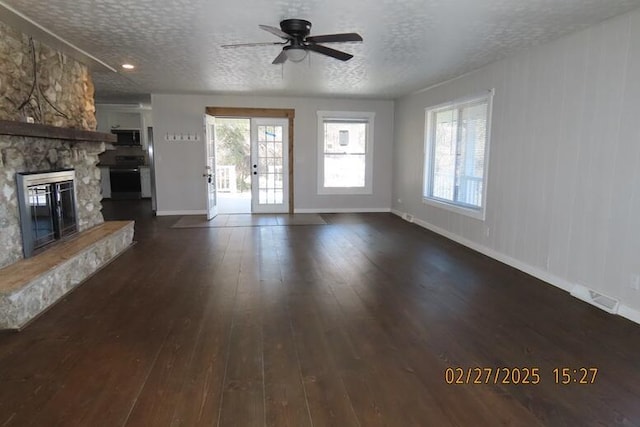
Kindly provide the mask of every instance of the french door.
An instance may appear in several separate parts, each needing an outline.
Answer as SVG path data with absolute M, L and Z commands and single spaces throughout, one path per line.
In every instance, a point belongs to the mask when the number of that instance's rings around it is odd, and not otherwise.
M 205 160 L 206 158 L 205 170 L 203 174 L 207 182 L 207 195 L 206 199 L 207 215 L 207 220 L 213 219 L 217 214 L 217 194 L 215 144 L 215 117 L 205 114 L 204 117 L 205 139 Z
M 288 155 L 289 151 L 288 119 L 270 118 L 251 118 L 251 163 L 252 213 L 287 213 L 289 209 L 289 173 L 288 169 L 289 161 Z

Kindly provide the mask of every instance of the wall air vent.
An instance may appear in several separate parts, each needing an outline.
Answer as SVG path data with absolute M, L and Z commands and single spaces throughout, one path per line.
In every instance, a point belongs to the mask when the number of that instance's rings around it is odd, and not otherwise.
M 581 285 L 577 285 L 571 290 L 571 295 L 612 314 L 617 314 L 619 306 L 619 301 L 611 297 L 601 294 L 598 292 Z
M 410 213 L 405 213 L 404 215 L 404 219 L 407 221 L 412 223 L 414 219 L 413 215 L 409 214 Z

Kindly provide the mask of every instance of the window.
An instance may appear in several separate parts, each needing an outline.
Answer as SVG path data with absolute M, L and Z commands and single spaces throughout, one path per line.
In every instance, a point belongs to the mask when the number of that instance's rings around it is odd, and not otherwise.
M 374 113 L 368 112 L 340 112 L 318 111 L 318 143 L 319 147 L 318 164 L 318 194 L 372 194 L 372 158 Z
M 486 180 L 488 156 L 491 102 L 493 90 L 483 95 L 426 109 L 426 134 L 424 199 L 426 203 L 433 204 L 480 219 L 484 219 Z

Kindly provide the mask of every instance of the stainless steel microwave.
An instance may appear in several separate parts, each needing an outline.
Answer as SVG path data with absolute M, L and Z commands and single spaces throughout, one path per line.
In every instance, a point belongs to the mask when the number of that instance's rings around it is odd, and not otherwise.
M 110 131 L 117 136 L 117 141 L 115 145 L 122 146 L 141 146 L 140 134 L 139 130 L 132 129 L 128 130 L 122 129 L 114 129 Z

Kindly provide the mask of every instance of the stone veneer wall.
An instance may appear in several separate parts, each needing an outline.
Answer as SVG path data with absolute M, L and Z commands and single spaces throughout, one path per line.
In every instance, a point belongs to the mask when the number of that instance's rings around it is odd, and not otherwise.
M 34 40 L 36 56 L 38 89 L 33 92 L 31 103 L 21 111 L 16 110 L 28 97 L 34 81 L 32 54 L 28 36 L 0 21 L 0 120 L 24 121 L 27 116 L 35 118 L 37 122 L 55 126 L 88 130 L 95 130 L 96 124 L 94 98 L 94 88 L 88 68 L 84 65 L 41 43 Z M 59 115 L 47 100 L 67 117 Z M 41 110 L 41 118 L 37 108 L 38 104 Z
M 79 142 L 0 135 L 0 249 L 0 268 L 23 258 L 22 245 L 17 196 L 16 173 L 42 171 L 56 169 L 73 168 L 76 172 L 77 219 L 79 232 L 104 222 L 101 210 L 101 198 L 100 171 L 97 166 L 98 156 L 104 149 L 104 143 L 88 142 Z
M 38 90 L 34 91 L 29 105 L 21 112 L 16 109 L 29 95 L 34 80 L 31 44 L 28 36 L 0 22 L 0 120 L 23 121 L 28 116 L 42 119 L 35 121 L 49 125 L 93 131 L 96 126 L 93 84 L 87 67 L 34 39 L 33 44 L 36 54 Z M 78 223 L 80 231 L 104 222 L 101 212 L 100 172 L 96 165 L 99 153 L 104 151 L 104 143 L 79 142 L 0 135 L 0 249 L 0 268 L 23 258 L 15 176 L 17 172 L 32 172 L 73 167 L 76 171 L 76 187 Z M 67 117 L 59 115 L 45 98 Z M 38 105 L 42 114 L 38 117 Z

